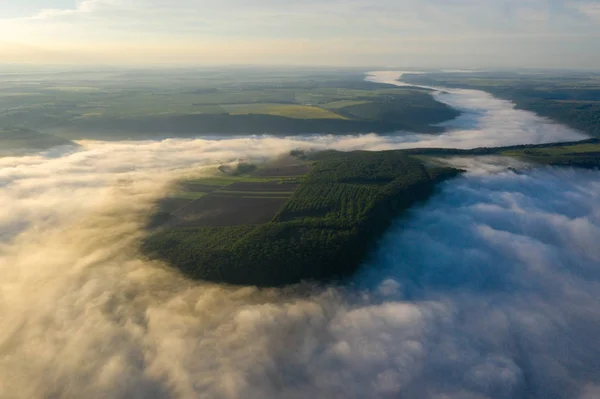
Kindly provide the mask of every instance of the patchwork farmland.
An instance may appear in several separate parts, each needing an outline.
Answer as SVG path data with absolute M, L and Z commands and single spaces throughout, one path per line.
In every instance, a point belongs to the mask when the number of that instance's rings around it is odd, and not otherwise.
M 159 202 L 157 215 L 152 222 L 152 227 L 179 228 L 202 227 L 215 227 L 264 224 L 270 221 L 292 196 L 304 178 L 311 171 L 311 164 L 291 157 L 286 157 L 265 165 L 246 174 L 239 174 L 234 171 L 220 171 L 217 175 L 178 182 L 173 194 Z

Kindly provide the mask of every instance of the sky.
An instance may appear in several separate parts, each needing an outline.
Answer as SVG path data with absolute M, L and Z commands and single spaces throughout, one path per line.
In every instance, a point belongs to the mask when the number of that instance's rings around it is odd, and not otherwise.
M 534 67 L 599 69 L 600 55 L 600 0 L 306 0 L 300 1 L 262 0 L 0 0 L 0 58 L 4 63 L 61 64 L 143 64 L 214 65 L 233 64 L 432 67 Z

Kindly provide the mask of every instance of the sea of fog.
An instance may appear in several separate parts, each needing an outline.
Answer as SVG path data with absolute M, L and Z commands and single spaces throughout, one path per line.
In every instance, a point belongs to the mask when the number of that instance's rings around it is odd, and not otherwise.
M 301 285 L 280 290 L 232 287 L 188 281 L 162 263 L 146 261 L 137 248 L 150 208 L 176 178 L 210 172 L 218 164 L 242 159 L 261 162 L 295 148 L 384 149 L 420 146 L 471 147 L 583 139 L 584 135 L 514 108 L 512 104 L 478 91 L 453 90 L 435 93 L 438 99 L 464 111 L 464 115 L 448 124 L 451 130 L 442 136 L 419 135 L 280 138 L 254 137 L 214 140 L 166 140 L 158 142 L 83 142 L 79 150 L 64 148 L 26 157 L 0 158 L 0 398 L 349 398 L 496 399 L 529 398 L 592 399 L 600 397 L 600 246 L 600 172 L 537 167 L 517 174 L 495 158 L 453 160 L 470 172 L 443 184 L 438 195 L 394 224 L 359 274 L 343 286 Z M 380 73 L 370 78 L 390 82 L 399 76 Z

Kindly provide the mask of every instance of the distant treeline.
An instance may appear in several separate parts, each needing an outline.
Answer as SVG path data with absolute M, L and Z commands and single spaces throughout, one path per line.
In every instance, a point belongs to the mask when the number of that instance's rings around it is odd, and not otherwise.
M 278 115 L 258 114 L 233 115 L 228 113 L 212 114 L 158 115 L 133 118 L 113 118 L 105 117 L 94 119 L 73 119 L 61 127 L 76 131 L 81 135 L 95 137 L 100 135 L 104 138 L 121 138 L 125 135 L 136 137 L 175 136 L 191 136 L 201 134 L 226 134 L 233 135 L 256 134 L 316 134 L 389 133 L 399 131 L 409 131 L 423 133 L 440 133 L 445 129 L 434 125 L 457 117 L 461 113 L 446 105 L 435 101 L 428 93 L 416 92 L 409 95 L 397 96 L 392 95 L 370 98 L 368 103 L 353 105 L 335 110 L 348 119 L 305 118 L 292 118 Z
M 514 101 L 519 109 L 527 110 L 582 131 L 594 136 L 600 136 L 600 101 L 600 95 L 597 95 L 595 102 L 588 102 L 584 103 L 576 102 L 565 102 L 537 100 L 525 98 L 506 96 Z M 499 97 L 504 95 L 498 92 Z
M 512 150 L 521 150 L 547 148 L 565 147 L 566 146 L 581 144 L 596 144 L 600 143 L 600 139 L 593 138 L 584 140 L 567 142 L 548 143 L 546 144 L 531 144 L 497 147 L 480 147 L 472 149 L 431 148 L 418 148 L 405 150 L 401 150 L 406 154 L 413 155 L 445 156 L 450 155 L 493 155 Z
M 591 169 L 595 169 L 600 168 L 600 139 L 594 138 L 580 141 L 532 145 L 520 145 L 504 147 L 490 148 L 479 148 L 468 150 L 433 148 L 403 150 L 407 154 L 414 155 L 437 156 L 468 156 L 501 155 L 515 156 L 532 163 L 554 166 L 564 166 Z
M 461 171 L 451 168 L 426 168 L 423 164 L 399 151 L 342 153 L 330 151 L 321 155 L 312 172 L 272 222 L 260 226 L 210 227 L 162 231 L 152 234 L 144 243 L 144 251 L 151 256 L 164 259 L 192 278 L 224 283 L 265 286 L 279 286 L 307 280 L 326 280 L 348 276 L 364 261 L 373 245 L 396 218 L 417 202 L 425 200 L 433 193 L 437 183 L 457 175 Z
M 81 134 L 85 136 L 95 136 L 100 135 L 105 138 L 121 138 L 125 135 L 136 137 L 171 136 L 192 136 L 200 134 L 229 134 L 233 135 L 256 134 L 336 134 L 365 133 L 377 132 L 382 133 L 403 130 L 425 133 L 435 133 L 442 132 L 441 128 L 428 125 L 440 116 L 435 114 L 426 124 L 422 119 L 416 118 L 402 122 L 382 120 L 309 119 L 299 119 L 273 115 L 256 114 L 242 115 L 216 114 L 191 114 L 189 115 L 157 116 L 135 119 L 112 119 L 104 118 L 98 121 L 73 122 L 64 127 L 68 129 L 74 129 L 81 128 Z

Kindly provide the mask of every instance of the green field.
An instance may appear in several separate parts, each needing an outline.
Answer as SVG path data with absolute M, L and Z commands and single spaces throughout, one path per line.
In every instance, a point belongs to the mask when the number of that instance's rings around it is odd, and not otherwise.
M 313 106 L 284 104 L 241 104 L 237 105 L 223 105 L 222 107 L 228 112 L 233 115 L 260 114 L 281 116 L 290 118 L 305 119 L 348 119 L 340 115 L 322 108 Z
M 333 101 L 322 105 L 324 109 L 335 110 L 340 109 L 346 107 L 357 105 L 361 105 L 364 104 L 369 103 L 369 101 L 363 100 L 341 100 L 339 101 Z

